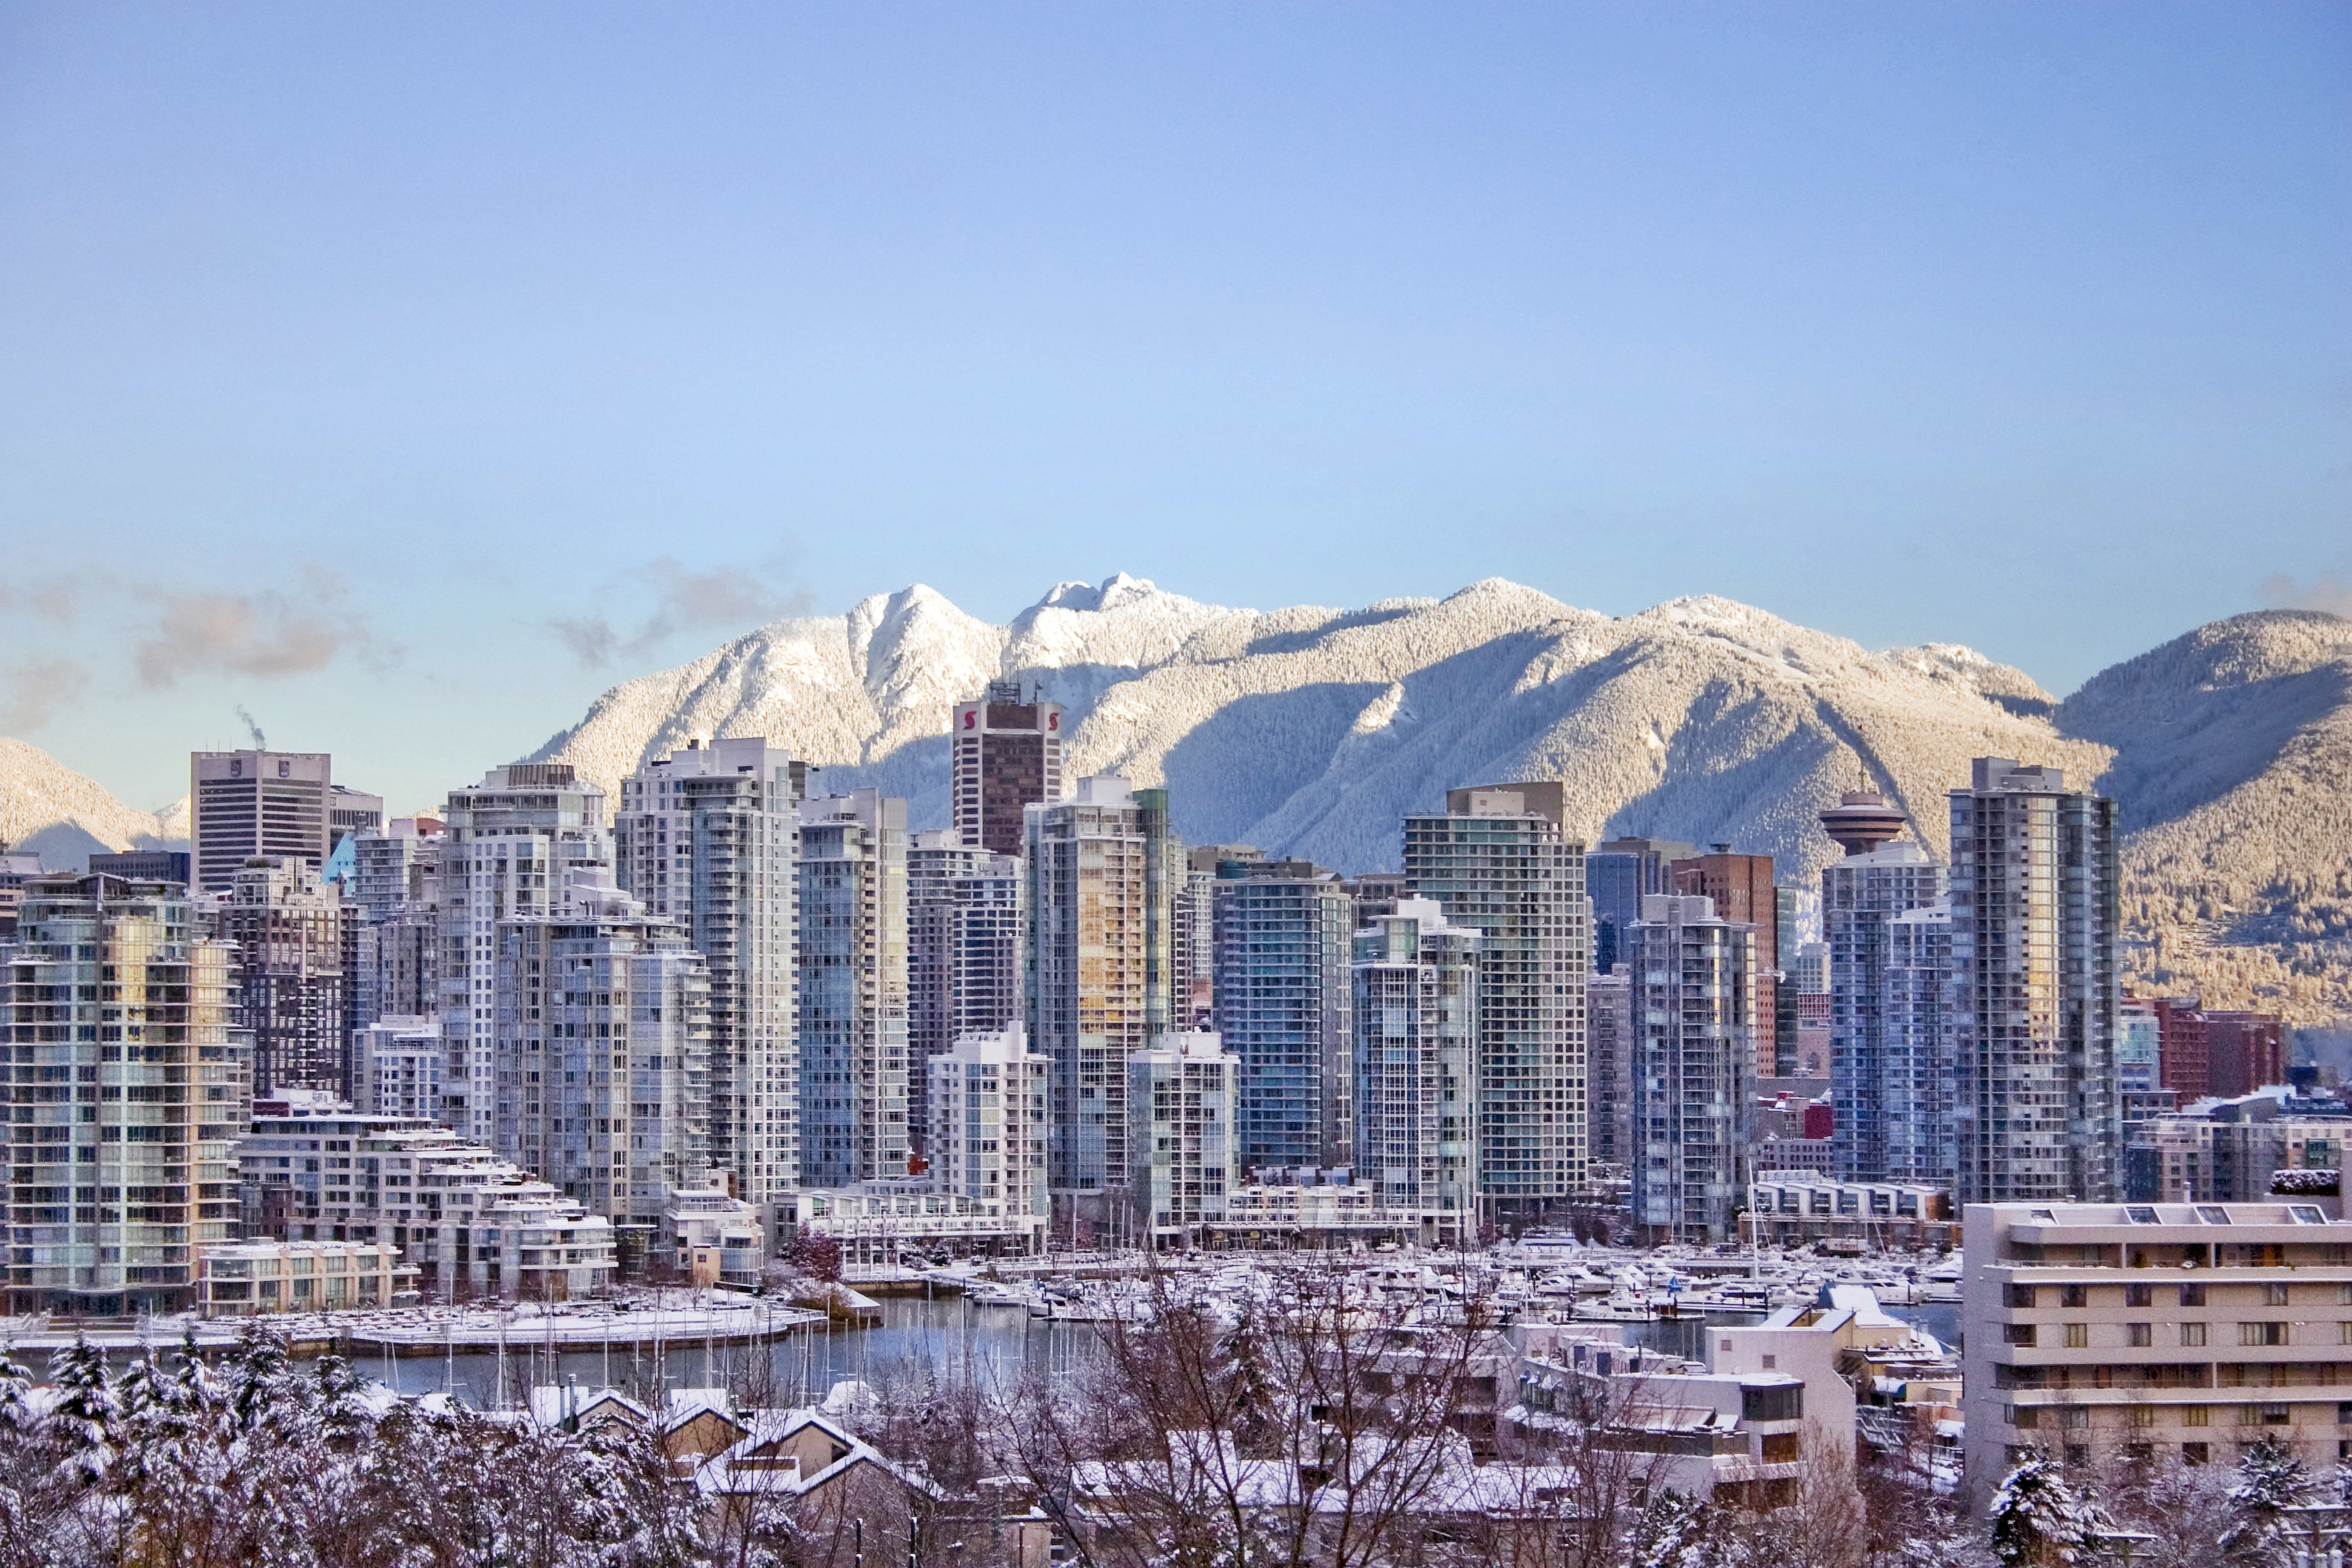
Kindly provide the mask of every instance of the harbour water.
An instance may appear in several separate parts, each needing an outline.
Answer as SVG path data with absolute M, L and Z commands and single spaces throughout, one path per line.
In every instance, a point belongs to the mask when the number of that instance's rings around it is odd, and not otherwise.
M 822 1328 L 766 1344 L 714 1344 L 685 1339 L 648 1348 L 625 1346 L 551 1353 L 522 1341 L 495 1350 L 365 1362 L 361 1370 L 407 1394 L 443 1390 L 478 1409 L 515 1402 L 529 1386 L 575 1383 L 583 1389 L 615 1387 L 643 1398 L 657 1388 L 729 1386 L 756 1405 L 793 1405 L 819 1401 L 835 1383 L 853 1379 L 878 1386 L 938 1379 L 975 1382 L 984 1389 L 1006 1389 L 1028 1373 L 1065 1375 L 1089 1354 L 1097 1329 L 1089 1323 L 1033 1318 L 1021 1309 L 982 1306 L 956 1292 L 934 1296 L 883 1298 L 880 1323 L 871 1328 Z M 1707 1327 L 1759 1323 L 1760 1312 L 1617 1325 L 1632 1342 L 1690 1359 L 1703 1360 Z M 1885 1309 L 1957 1349 L 1958 1308 L 1949 1303 Z

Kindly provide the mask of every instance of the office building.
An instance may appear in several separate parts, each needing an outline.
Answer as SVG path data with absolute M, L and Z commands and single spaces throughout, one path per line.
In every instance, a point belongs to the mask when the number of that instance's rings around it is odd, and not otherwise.
M 2071 1203 L 1968 1205 L 1963 1213 L 1969 1278 L 1963 1299 L 1964 1469 L 1971 1506 L 1981 1510 L 2014 1465 L 2042 1453 L 2076 1467 L 2126 1461 L 2230 1464 L 2257 1442 L 2273 1442 L 2314 1469 L 2332 1466 L 2352 1439 L 2344 1396 L 2352 1371 L 2352 1270 L 2344 1258 L 2345 1227 L 2321 1204 L 2278 1200 L 2225 1205 Z
M 345 840 L 357 833 L 383 830 L 384 825 L 383 804 L 382 797 L 348 788 L 340 784 L 331 784 L 327 803 L 330 854 Z
M 2159 1086 L 2175 1092 L 2183 1106 L 2212 1093 L 2210 1031 L 2199 996 L 2147 998 L 2158 1017 L 2159 1036 Z
M 709 966 L 709 1156 L 714 1182 L 756 1206 L 798 1183 L 800 1173 L 798 1013 L 799 806 L 809 770 L 761 737 L 698 741 L 646 763 L 623 784 L 614 827 L 618 881 L 653 914 L 676 921 Z
M 1047 1098 L 1051 1064 L 1028 1049 L 1017 1022 L 992 1031 L 966 1034 L 929 1061 L 932 1125 L 928 1137 L 933 1181 L 940 1190 L 984 1205 L 985 1214 L 1031 1217 L 1042 1226 L 1051 1216 L 1047 1176 Z
M 233 1239 L 237 1215 L 232 1149 L 247 1121 L 250 1100 L 249 1064 L 231 1026 L 232 950 L 206 934 L 184 886 L 100 876 L 39 876 L 26 882 L 16 938 L 0 952 L 0 1008 L 15 1058 L 8 1205 L 7 1310 L 15 1315 L 55 1310 L 106 1317 L 184 1310 L 194 1301 L 195 1258 L 204 1246 Z
M 0 844 L 0 942 L 13 936 L 16 927 L 16 912 L 22 900 L 24 885 L 29 880 L 43 874 L 39 856 L 27 852 L 11 852 Z
M 909 1013 L 909 1137 L 927 1159 L 929 1121 L 927 1064 L 965 1036 L 994 1033 L 1020 1023 L 1024 877 L 1021 858 L 963 844 L 954 830 L 915 834 L 908 856 Z
M 2293 1191 L 2338 1196 L 2347 1139 L 2352 1139 L 2352 1118 L 2293 1100 L 2282 1088 L 2227 1100 L 2203 1100 L 2194 1109 L 2156 1115 L 2128 1127 L 2125 1159 L 2126 1194 L 2130 1201 L 2200 1203 L 2261 1201 Z
M 192 753 L 191 824 L 194 891 L 226 893 L 244 863 L 252 858 L 298 858 L 315 877 L 337 841 L 331 824 L 331 758 L 327 754 L 255 751 Z
M 251 1032 L 253 1092 L 261 1097 L 292 1087 L 350 1095 L 355 1087 L 351 1042 L 359 931 L 334 883 L 321 881 L 298 858 L 253 859 L 238 869 L 225 898 L 207 901 L 211 934 L 235 945 L 233 1024 Z
M 982 698 L 958 703 L 951 715 L 951 802 L 953 826 L 964 843 L 1006 856 L 1023 855 L 1025 842 L 1024 810 L 1031 805 L 1057 802 L 1063 795 L 1063 710 L 1039 696 L 1024 700 L 1019 680 L 990 681 Z
M 1649 895 L 1627 941 L 1633 1013 L 1632 1195 L 1634 1222 L 1654 1240 L 1719 1242 L 1736 1238 L 1736 1216 L 1748 1183 L 1749 1121 L 1754 1079 L 1756 934 L 1751 924 L 1724 921 L 1704 896 Z
M 1773 1009 L 1775 1056 L 1769 1076 L 1792 1077 L 1801 1069 L 1801 1047 L 1799 1037 L 1804 1008 L 1793 999 L 1802 994 L 1799 976 L 1800 956 L 1810 936 L 1818 927 L 1817 892 L 1810 895 L 1805 888 L 1783 883 L 1775 889 L 1776 921 L 1776 967 Z
M 91 874 L 110 875 L 127 880 L 173 882 L 186 886 L 192 879 L 192 856 L 186 851 L 142 848 L 118 852 L 93 853 L 88 857 L 87 870 Z M 37 857 L 23 857 L 33 862 L 27 871 L 38 873 Z
M 809 799 L 801 807 L 800 1045 L 801 1185 L 835 1188 L 908 1174 L 909 1155 L 908 1087 L 908 849 L 904 802 L 867 788 L 849 795 Z
M 1223 1219 L 1226 1197 L 1240 1183 L 1233 1125 L 1238 1059 L 1223 1050 L 1213 1031 L 1188 1031 L 1168 1035 L 1160 1047 L 1135 1053 L 1128 1061 L 1133 1198 L 1150 1245 L 1156 1247 L 1181 1247 L 1198 1235 L 1202 1226 Z
M 1949 1150 L 1954 1039 L 1947 1025 L 1930 1029 L 1920 1011 L 1927 999 L 1906 992 L 1905 1037 L 1889 1039 L 1890 985 L 1937 987 L 1934 980 L 1908 971 L 1897 981 L 1890 975 L 1895 918 L 1934 905 L 1945 894 L 1945 870 L 1915 841 L 1893 838 L 1905 819 L 1873 791 L 1854 791 L 1820 816 L 1826 833 L 1847 852 L 1822 871 L 1822 920 L 1826 949 L 1829 1037 L 1828 1069 L 1836 1112 L 1834 1138 L 1840 1174 L 1851 1181 L 1950 1181 L 1952 1170 Z M 1938 1169 L 1924 1170 L 1911 1164 L 1927 1149 Z M 1948 919 L 1940 929 L 1948 952 Z
M 496 1138 L 495 992 L 498 979 L 498 928 L 503 920 L 551 913 L 562 900 L 568 881 L 579 871 L 611 872 L 612 856 L 604 793 L 580 779 L 569 763 L 516 763 L 488 771 L 480 785 L 451 792 L 443 816 L 446 837 L 441 851 L 440 949 L 436 969 L 445 1046 L 443 1120 L 469 1139 L 488 1145 Z
M 1958 977 L 1958 1193 L 1962 1203 L 2111 1199 L 2118 1190 L 2121 1126 L 2115 1059 L 2119 869 L 2114 801 L 2066 788 L 2061 770 L 1982 757 L 1973 763 L 1970 787 L 1950 795 L 1952 949 Z
M 1480 932 L 1449 924 L 1435 900 L 1399 899 L 1395 911 L 1373 916 L 1354 938 L 1351 968 L 1355 1111 L 1355 1173 L 1372 1188 L 1375 1207 L 1428 1215 L 1433 1239 L 1461 1240 L 1476 1233 L 1478 1137 L 1474 1069 L 1478 1039 Z
M 2208 1039 L 2210 1094 L 2241 1097 L 2263 1087 L 2285 1085 L 2288 1074 L 2284 1021 L 2281 1016 L 2242 1011 L 2204 1009 Z
M 331 1096 L 295 1091 L 253 1106 L 250 1131 L 236 1148 L 247 1234 L 295 1242 L 355 1242 L 394 1246 L 417 1270 L 416 1287 L 428 1302 L 490 1299 L 547 1300 L 581 1300 L 604 1291 L 619 1268 L 612 1223 L 482 1146 L 429 1121 L 360 1111 Z
M 1695 845 L 1634 837 L 1622 837 L 1598 844 L 1586 855 L 1586 886 L 1591 903 L 1592 972 L 1598 973 L 1612 973 L 1620 959 L 1624 931 L 1640 919 L 1640 900 L 1647 895 L 1674 890 L 1668 882 L 1668 866 L 1697 855 Z
M 1417 895 L 1440 901 L 1450 923 L 1480 931 L 1479 1049 L 1475 1062 L 1481 1192 L 1498 1211 L 1528 1219 L 1586 1188 L 1584 991 L 1590 956 L 1582 845 L 1562 838 L 1563 788 L 1555 782 L 1479 786 L 1448 791 L 1445 815 L 1409 815 L 1404 820 L 1405 872 Z
M 1239 1061 L 1234 1130 L 1241 1167 L 1255 1172 L 1348 1164 L 1352 1157 L 1350 964 L 1354 932 L 1353 902 L 1334 874 L 1304 861 L 1225 862 L 1213 889 L 1213 1015 L 1223 1048 Z
M 1181 878 L 1182 855 L 1168 826 L 1165 791 L 1136 790 L 1114 774 L 1079 779 L 1073 799 L 1028 808 L 1024 999 L 1030 1046 L 1052 1062 L 1049 1151 L 1052 1187 L 1086 1194 L 1126 1186 L 1131 1168 L 1128 1144 L 1128 1059 L 1169 1031 L 1174 883 Z
M 496 925 L 498 983 L 493 994 L 496 1097 L 492 1146 L 500 1157 L 535 1173 L 591 1213 L 607 1216 L 632 1244 L 652 1237 L 674 1192 L 706 1187 L 709 1181 L 708 968 L 680 923 L 655 914 L 604 880 L 602 868 L 577 869 L 554 909 L 509 916 Z
M 2135 1106 L 2146 1106 L 2148 1097 L 2160 1088 L 2162 1023 L 2154 1002 L 2125 993 L 2118 1001 L 2116 1032 L 2117 1088 L 2126 1104 L 2126 1122 L 2141 1119 L 2131 1112 Z

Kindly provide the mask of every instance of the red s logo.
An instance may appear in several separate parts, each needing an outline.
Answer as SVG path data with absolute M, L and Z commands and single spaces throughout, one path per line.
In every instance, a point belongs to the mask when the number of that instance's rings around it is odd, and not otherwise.
M 976 721 L 976 710 L 966 710 L 963 715 L 963 727 L 967 730 L 974 728 Z
M 1048 731 L 1058 731 L 1058 712 L 1055 712 L 1048 715 Z

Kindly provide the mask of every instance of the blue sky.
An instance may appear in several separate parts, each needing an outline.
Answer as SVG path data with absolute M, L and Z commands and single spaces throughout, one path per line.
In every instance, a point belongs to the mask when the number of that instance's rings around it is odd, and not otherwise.
M 146 806 L 184 792 L 188 748 L 239 741 L 244 706 L 280 745 L 334 750 L 340 776 L 413 806 L 538 743 L 617 678 L 680 661 L 786 606 L 828 610 L 919 580 L 1001 619 L 1059 580 L 1130 572 L 1203 600 L 1265 606 L 1440 594 L 1497 574 L 1612 614 L 1712 591 L 1866 642 L 1966 641 L 2058 689 L 2206 620 L 2273 603 L 2352 605 L 2352 12 L 2340 5 L 1566 5 L 115 6 L 15 4 L 0 16 L 0 725 Z

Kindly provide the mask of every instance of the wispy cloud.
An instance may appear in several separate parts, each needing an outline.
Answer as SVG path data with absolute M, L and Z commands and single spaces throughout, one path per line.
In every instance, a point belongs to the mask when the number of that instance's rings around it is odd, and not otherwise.
M 69 659 L 28 658 L 0 671 L 0 732 L 20 735 L 41 727 L 89 684 L 89 676 L 82 667 Z
M 2352 584 L 2333 572 L 2320 574 L 2307 587 L 2299 585 L 2294 578 L 2282 573 L 2264 578 L 2259 588 L 2267 607 L 2318 610 L 2352 618 Z
M 41 582 L 19 582 L 0 584 L 0 614 L 29 614 L 54 624 L 63 625 L 72 621 L 78 605 L 78 591 L 70 580 L 60 578 Z
M 655 604 L 635 631 L 625 633 L 613 618 L 601 615 L 551 618 L 548 627 L 584 667 L 600 668 L 618 658 L 639 657 L 672 637 L 684 633 L 725 631 L 761 624 L 787 615 L 808 613 L 814 602 L 807 592 L 786 585 L 780 563 L 762 568 L 719 568 L 693 572 L 672 557 L 661 557 L 632 575 L 632 580 L 650 584 L 655 591 Z
M 316 565 L 304 568 L 299 583 L 289 588 L 243 592 L 228 591 L 159 592 L 151 595 L 156 616 L 136 648 L 135 662 L 141 679 L 151 688 L 167 688 L 192 675 L 219 671 L 264 678 L 305 674 L 320 668 L 346 651 L 387 658 L 363 616 L 350 605 L 346 587 L 338 574 Z

